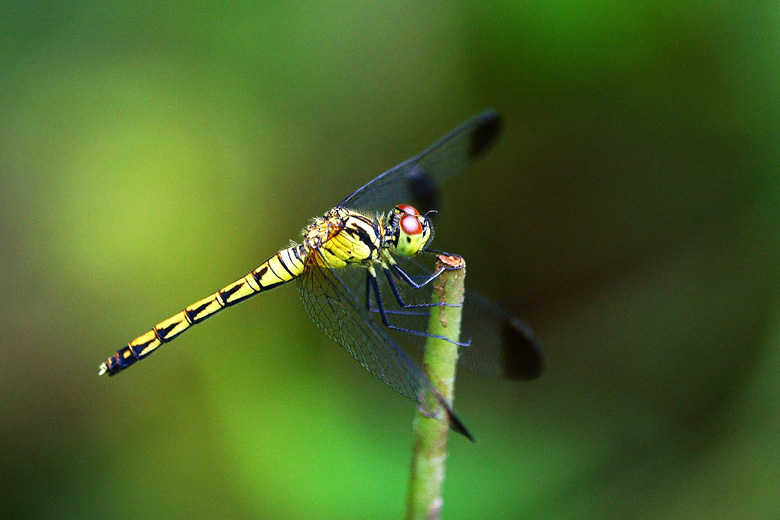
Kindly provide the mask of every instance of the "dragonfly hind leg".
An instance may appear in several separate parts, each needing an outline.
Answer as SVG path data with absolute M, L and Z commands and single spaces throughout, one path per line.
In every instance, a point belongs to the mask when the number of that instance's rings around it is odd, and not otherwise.
M 427 316 L 429 312 L 424 312 L 405 310 L 406 308 L 423 306 L 405 306 L 405 309 L 394 311 L 385 309 L 382 299 L 377 279 L 374 270 L 370 268 L 367 272 L 366 303 L 370 312 L 378 312 L 384 325 L 390 329 L 418 336 L 439 339 L 464 347 L 469 347 L 472 341 L 462 342 L 453 340 L 444 336 L 430 333 L 396 326 L 390 323 L 388 316 L 389 314 Z M 373 292 L 377 305 L 376 311 L 370 307 L 370 293 Z M 391 286 L 395 295 L 399 300 L 399 304 L 404 305 L 397 292 L 397 289 L 391 281 Z

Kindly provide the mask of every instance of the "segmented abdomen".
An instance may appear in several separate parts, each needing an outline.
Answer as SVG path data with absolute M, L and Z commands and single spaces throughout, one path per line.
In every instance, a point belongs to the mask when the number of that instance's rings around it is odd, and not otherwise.
M 100 374 L 114 375 L 152 353 L 163 344 L 170 341 L 193 325 L 201 322 L 225 308 L 236 304 L 260 292 L 268 290 L 292 280 L 302 273 L 305 266 L 305 248 L 299 244 L 279 252 L 244 277 L 203 299 L 188 306 L 177 314 L 157 324 L 149 331 L 133 340 L 125 347 L 121 349 L 100 366 Z

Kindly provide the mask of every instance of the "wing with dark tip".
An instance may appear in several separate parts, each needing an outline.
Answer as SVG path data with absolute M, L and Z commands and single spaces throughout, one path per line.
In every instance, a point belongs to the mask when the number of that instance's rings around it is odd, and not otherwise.
M 488 377 L 513 380 L 530 380 L 538 378 L 544 370 L 544 355 L 540 343 L 529 326 L 502 306 L 470 290 L 466 290 L 462 319 L 460 340 L 471 344 L 460 348 L 458 364 L 475 373 Z M 415 279 L 427 279 L 433 270 L 430 264 L 435 256 L 426 251 L 414 258 L 397 256 L 395 260 L 404 271 Z M 413 330 L 424 330 L 427 325 L 427 318 L 411 315 L 395 315 L 396 325 Z M 433 283 L 419 289 L 407 290 L 405 296 L 409 303 L 417 304 L 431 301 Z M 403 342 L 423 349 L 425 337 L 403 335 Z M 388 310 L 397 311 L 391 295 L 386 298 Z
M 440 186 L 464 170 L 495 143 L 501 131 L 502 123 L 500 116 L 494 111 L 487 110 L 463 124 L 441 139 L 425 151 L 387 171 L 360 188 L 342 201 L 339 205 L 357 209 L 384 212 L 396 204 L 411 203 L 417 204 L 422 213 L 438 207 L 437 195 Z
M 472 345 L 461 349 L 461 363 L 473 372 L 490 377 L 503 378 L 513 380 L 530 380 L 538 378 L 544 370 L 544 356 L 540 343 L 528 325 L 499 305 L 471 291 L 467 291 L 462 326 L 462 339 L 472 339 Z

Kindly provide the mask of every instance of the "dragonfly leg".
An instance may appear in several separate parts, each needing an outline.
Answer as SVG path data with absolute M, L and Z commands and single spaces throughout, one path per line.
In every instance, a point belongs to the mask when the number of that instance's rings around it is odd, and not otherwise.
M 397 288 L 395 281 L 391 275 L 391 271 L 387 268 L 383 268 L 386 277 L 396 300 L 402 308 L 425 307 L 437 307 L 441 306 L 452 307 L 462 307 L 462 302 L 458 304 L 449 304 L 445 302 L 418 304 L 406 304 L 403 300 Z M 392 264 L 392 273 L 402 279 L 415 289 L 420 289 L 437 278 L 443 272 L 450 269 L 443 267 L 439 268 L 434 274 L 430 276 L 423 282 L 419 284 L 413 281 L 413 277 L 409 275 L 396 264 Z
M 395 274 L 404 280 L 412 287 L 416 289 L 420 289 L 440 276 L 446 270 L 445 266 L 438 269 L 431 275 L 426 278 L 420 283 L 415 282 L 412 276 L 409 275 L 396 264 L 392 264 L 390 267 Z M 389 269 L 385 268 L 385 272 L 387 273 Z
M 459 255 L 439 250 L 426 247 L 421 253 L 429 254 L 449 256 L 461 256 Z M 454 268 L 449 268 L 452 269 L 459 269 L 456 267 Z
M 371 275 L 369 271 L 368 280 L 374 293 L 377 304 L 377 308 L 383 323 L 387 328 L 415 335 L 443 340 L 459 346 L 467 347 L 471 345 L 471 341 L 464 342 L 454 341 L 451 339 L 441 335 L 431 334 L 427 332 L 418 331 L 395 326 L 390 323 L 388 317 L 388 313 L 385 309 L 382 301 L 378 283 L 376 277 Z
M 372 285 L 371 280 L 376 278 L 368 270 L 366 273 L 366 283 L 365 306 L 368 311 L 374 313 L 380 312 L 378 308 L 373 308 L 371 305 L 371 291 Z M 389 315 L 420 316 L 429 316 L 430 312 L 424 311 L 398 310 L 384 309 L 384 312 Z M 405 305 L 399 299 L 399 302 L 404 309 L 407 309 L 415 307 L 428 307 L 432 305 L 425 305 L 409 306 Z M 397 289 L 391 281 L 391 286 L 395 294 L 397 294 Z
M 400 307 L 404 309 L 415 308 L 421 308 L 445 306 L 453 306 L 444 302 L 415 304 L 409 304 L 403 301 L 397 286 L 396 281 L 393 277 L 391 270 L 383 266 L 383 271 L 386 278 L 396 301 Z M 421 288 L 426 284 L 423 284 L 416 287 L 412 285 L 413 288 Z M 407 280 L 400 275 L 396 274 L 401 279 Z

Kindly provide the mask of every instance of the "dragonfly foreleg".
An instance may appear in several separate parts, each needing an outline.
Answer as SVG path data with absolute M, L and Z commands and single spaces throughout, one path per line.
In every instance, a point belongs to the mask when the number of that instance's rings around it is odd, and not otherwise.
M 384 312 L 388 315 L 419 316 L 428 316 L 431 314 L 427 311 L 419 311 L 403 310 L 412 307 L 424 307 L 422 306 L 402 306 L 404 309 L 395 310 L 391 309 L 384 309 Z M 371 305 L 371 290 L 372 286 L 371 281 L 374 277 L 369 270 L 366 273 L 366 283 L 365 306 L 368 311 L 374 313 L 380 313 L 379 308 L 373 308 Z M 394 286 L 393 291 L 397 290 Z
M 456 341 L 441 335 L 431 334 L 427 332 L 413 330 L 396 326 L 391 324 L 388 318 L 388 312 L 386 311 L 382 302 L 381 294 L 376 276 L 369 271 L 368 277 L 368 281 L 376 299 L 377 309 L 380 315 L 382 321 L 385 326 L 390 329 L 419 336 L 433 338 L 443 340 L 452 343 L 456 345 L 465 347 L 470 346 L 471 341 L 463 342 Z
M 383 266 L 383 271 L 386 278 L 396 301 L 400 307 L 404 309 L 415 308 L 421 308 L 445 306 L 452 306 L 444 302 L 413 304 L 405 303 L 397 287 L 396 280 L 393 278 L 391 270 Z M 417 287 L 411 286 L 414 288 L 420 288 L 424 286 L 423 284 Z M 402 275 L 396 275 L 400 277 Z
M 392 277 L 390 269 L 383 267 L 384 273 L 388 281 L 394 296 L 399 305 L 403 308 L 426 307 L 437 307 L 441 306 L 452 307 L 461 307 L 463 303 L 455 304 L 449 304 L 445 302 L 418 304 L 408 304 L 404 302 L 399 292 L 394 278 Z M 420 289 L 435 279 L 443 272 L 448 269 L 443 267 L 437 270 L 434 274 L 430 276 L 422 283 L 418 284 L 414 282 L 413 277 L 409 275 L 396 264 L 391 265 L 393 275 L 395 274 L 406 282 L 414 289 Z
M 415 289 L 419 289 L 425 286 L 440 276 L 446 270 L 445 266 L 438 269 L 431 275 L 426 278 L 420 283 L 415 282 L 414 278 L 401 269 L 396 263 L 390 264 L 390 269 L 392 269 L 394 274 L 396 274 L 405 281 L 412 287 Z M 383 268 L 387 274 L 389 269 Z

